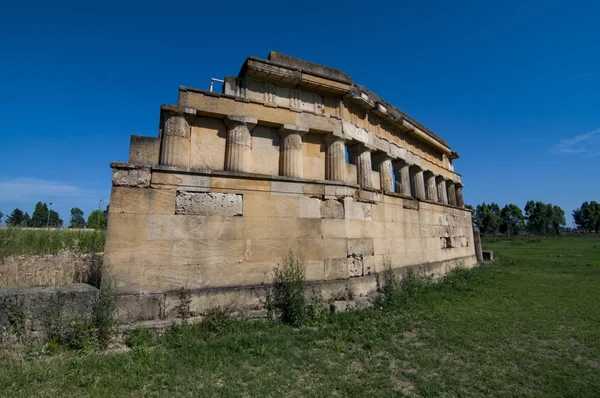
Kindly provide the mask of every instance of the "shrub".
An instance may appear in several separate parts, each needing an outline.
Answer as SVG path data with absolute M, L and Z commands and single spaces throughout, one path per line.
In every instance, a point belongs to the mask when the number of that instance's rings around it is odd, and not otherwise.
M 419 296 L 426 285 L 427 279 L 417 276 L 411 268 L 404 272 L 401 279 L 396 276 L 391 265 L 391 261 L 388 256 L 384 256 L 382 265 L 383 271 L 378 276 L 378 280 L 379 290 L 383 295 L 376 297 L 375 306 L 387 309 L 395 307 L 401 307 L 407 305 L 411 301 Z
M 304 264 L 296 257 L 290 249 L 287 256 L 284 257 L 282 266 L 274 270 L 273 286 L 267 290 L 266 303 L 266 308 L 271 318 L 278 318 L 284 323 L 296 326 L 300 326 L 307 321 L 307 313 L 304 295 L 304 289 L 305 275 Z
M 96 299 L 93 304 L 92 311 L 92 326 L 96 331 L 97 341 L 102 348 L 106 347 L 110 339 L 113 335 L 117 324 L 116 311 L 116 297 L 113 285 L 110 279 L 105 278 L 102 282 Z
M 184 286 L 182 286 L 178 294 L 178 299 L 179 303 L 175 308 L 179 318 L 185 323 L 187 319 L 191 317 L 190 305 L 191 303 L 191 296 L 190 292 L 188 288 Z

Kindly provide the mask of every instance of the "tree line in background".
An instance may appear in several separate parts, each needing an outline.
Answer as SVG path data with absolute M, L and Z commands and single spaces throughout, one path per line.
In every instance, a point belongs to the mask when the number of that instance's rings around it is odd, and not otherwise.
M 515 235 L 524 233 L 543 234 L 559 233 L 570 229 L 566 227 L 565 211 L 558 206 L 537 201 L 529 200 L 522 211 L 516 204 L 507 204 L 502 208 L 496 203 L 487 204 L 483 203 L 474 208 L 470 205 L 465 206 L 473 213 L 473 221 L 482 234 L 500 234 Z M 588 232 L 599 232 L 600 226 L 600 205 L 594 201 L 583 203 L 580 208 L 574 210 L 572 214 L 573 219 L 578 229 Z
M 594 201 L 588 203 L 587 201 L 582 204 L 580 208 L 574 210 L 572 215 L 575 223 L 579 228 L 587 232 L 593 232 L 600 233 L 600 204 Z
M 24 213 L 21 209 L 16 208 L 6 217 L 6 226 L 38 228 L 47 227 L 59 228 L 63 227 L 63 221 L 57 212 L 49 209 L 47 203 L 38 202 L 35 207 L 31 216 L 26 212 Z M 78 208 L 72 208 L 70 212 L 70 216 L 68 228 L 77 228 L 106 229 L 108 214 L 108 205 L 105 210 L 98 209 L 91 212 L 86 221 L 84 217 L 84 212 Z M 0 212 L 0 222 L 5 214 Z

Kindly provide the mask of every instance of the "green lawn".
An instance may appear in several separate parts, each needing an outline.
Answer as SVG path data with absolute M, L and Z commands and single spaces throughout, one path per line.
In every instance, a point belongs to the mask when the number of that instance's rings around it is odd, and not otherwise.
M 265 396 L 281 397 L 442 395 L 453 396 L 598 396 L 600 392 L 600 238 L 575 238 L 513 239 L 484 240 L 484 248 L 494 250 L 499 260 L 493 265 L 456 273 L 441 283 L 423 287 L 417 297 L 390 311 L 373 309 L 337 315 L 317 326 L 297 329 L 280 324 L 258 321 L 216 320 L 173 330 L 158 338 L 149 338 L 140 333 L 129 353 L 118 354 L 69 352 L 13 365 L 0 365 L 0 396 Z

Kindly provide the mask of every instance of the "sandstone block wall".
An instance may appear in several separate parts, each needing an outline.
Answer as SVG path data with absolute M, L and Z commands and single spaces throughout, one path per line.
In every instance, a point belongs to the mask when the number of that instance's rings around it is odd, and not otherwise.
M 113 278 L 121 295 L 144 294 L 154 298 L 146 304 L 164 314 L 168 312 L 168 295 L 184 286 L 196 292 L 201 307 L 209 304 L 208 296 L 251 301 L 247 289 L 271 281 L 272 271 L 290 249 L 305 260 L 307 279 L 324 288 L 350 283 L 364 293 L 375 289 L 374 274 L 380 271 L 384 256 L 388 256 L 395 268 L 416 267 L 429 275 L 441 275 L 459 264 L 469 268 L 476 263 L 470 212 L 464 209 L 461 176 L 454 172 L 453 160 L 458 157 L 441 138 L 358 84 L 341 71 L 303 61 L 272 52 L 268 60 L 248 58 L 237 77 L 226 77 L 222 94 L 180 87 L 178 106 L 162 106 L 158 139 L 132 138 L 129 163 L 113 163 L 113 184 L 105 256 L 105 272 Z

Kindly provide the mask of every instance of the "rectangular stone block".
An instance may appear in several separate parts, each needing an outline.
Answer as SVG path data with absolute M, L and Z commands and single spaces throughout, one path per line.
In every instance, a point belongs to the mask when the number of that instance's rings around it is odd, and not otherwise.
M 109 228 L 107 229 L 105 247 L 110 247 L 111 244 L 132 240 L 141 241 L 146 240 L 148 237 L 149 214 L 137 214 L 111 213 L 109 217 Z
M 297 241 L 298 253 L 307 260 L 315 260 L 333 258 L 341 258 L 346 256 L 346 239 L 300 239 Z
M 312 198 L 301 196 L 299 199 L 299 218 L 321 218 L 321 209 L 320 211 L 321 204 L 321 200 L 317 198 Z
M 257 217 L 292 218 L 298 218 L 299 214 L 299 201 L 298 197 L 277 196 L 269 196 L 249 194 L 245 195 L 244 194 L 243 211 L 244 216 Z
M 366 220 L 346 220 L 346 238 L 381 238 L 385 237 L 385 226 L 383 222 L 379 222 Z
M 252 179 L 248 178 L 222 177 L 211 176 L 211 192 L 236 193 L 251 193 L 255 195 L 260 194 L 270 194 L 271 188 L 271 181 L 267 180 Z
M 237 263 L 245 260 L 246 246 L 246 242 L 242 240 L 220 241 L 222 240 L 197 240 L 190 239 L 186 240 L 177 240 L 173 242 L 173 250 L 172 265 L 197 264 L 220 264 L 224 265 Z
M 403 199 L 403 204 L 404 208 L 414 210 L 419 210 L 419 201 L 418 201 L 414 199 Z
M 337 219 L 322 219 L 322 233 L 324 239 L 331 238 L 339 238 L 343 239 L 346 238 L 346 224 L 345 220 Z
M 135 187 L 142 188 L 150 186 L 150 181 L 151 175 L 149 167 L 137 167 L 135 168 L 113 169 L 113 175 L 112 180 L 113 186 L 130 187 Z
M 242 239 L 268 239 L 269 233 L 269 218 L 265 217 L 242 217 L 243 224 L 242 229 Z M 233 218 L 233 220 L 237 220 L 239 218 Z
M 405 226 L 403 223 L 393 222 L 385 222 L 384 225 L 384 231 L 385 237 L 390 238 L 404 238 L 405 236 Z
M 366 203 L 356 202 L 351 198 L 344 198 L 344 210 L 346 219 L 367 220 L 372 220 L 372 208 L 370 203 Z
M 269 239 L 319 239 L 322 237 L 321 222 L 321 218 L 298 218 L 294 219 L 280 218 L 269 218 L 268 222 L 269 228 L 268 233 Z
M 178 189 L 191 192 L 210 192 L 210 176 L 176 173 L 172 173 L 154 170 L 152 173 L 151 186 L 156 189 Z
M 304 184 L 302 187 L 303 194 L 306 196 L 313 197 L 323 198 L 325 194 L 325 185 L 317 184 Z
M 150 215 L 148 225 L 147 239 L 154 240 L 225 240 L 223 241 L 244 239 L 244 228 L 245 220 L 241 217 L 215 216 L 185 215 L 168 216 L 162 215 Z
M 345 217 L 344 207 L 342 203 L 338 200 L 334 199 L 327 199 L 320 202 L 320 214 L 322 218 L 327 219 L 344 219 Z
M 373 242 L 373 238 L 364 238 L 362 239 L 347 239 L 347 256 L 372 256 L 374 253 Z
M 129 164 L 142 165 L 157 165 L 159 161 L 160 145 L 160 138 L 142 136 L 132 135 L 130 137 Z
M 308 260 L 304 262 L 305 275 L 306 281 L 320 281 L 324 280 L 324 260 Z
M 360 189 L 358 192 L 358 198 L 357 200 L 361 202 L 374 203 L 381 203 L 383 200 L 383 196 L 381 193 Z
M 303 184 L 295 182 L 275 181 L 271 181 L 271 196 L 299 196 L 303 194 Z
M 346 260 L 348 260 L 348 271 L 349 277 L 360 277 L 364 275 L 364 267 L 363 258 L 357 257 L 350 257 Z
M 236 194 L 214 193 L 201 193 L 195 192 L 177 191 L 175 214 L 180 215 L 222 216 L 241 216 L 243 213 L 243 204 L 242 195 Z
M 112 187 L 109 213 L 150 214 L 175 214 L 175 201 L 176 191 L 172 190 L 159 190 L 148 188 Z
M 324 280 L 346 279 L 349 277 L 348 270 L 348 263 L 347 258 L 340 258 L 328 259 L 324 260 Z
M 223 170 L 224 166 L 226 139 L 226 128 L 222 119 L 206 117 L 196 117 L 191 127 L 190 146 L 190 167 L 197 168 L 202 168 L 214 170 Z
M 377 262 L 380 258 L 382 256 L 367 256 L 363 257 L 363 273 L 365 276 L 377 273 L 378 271 L 381 267 L 378 267 L 378 263 Z
M 346 197 L 354 197 L 358 189 L 350 188 L 345 186 L 331 185 L 324 185 L 324 191 L 325 199 L 342 199 Z

